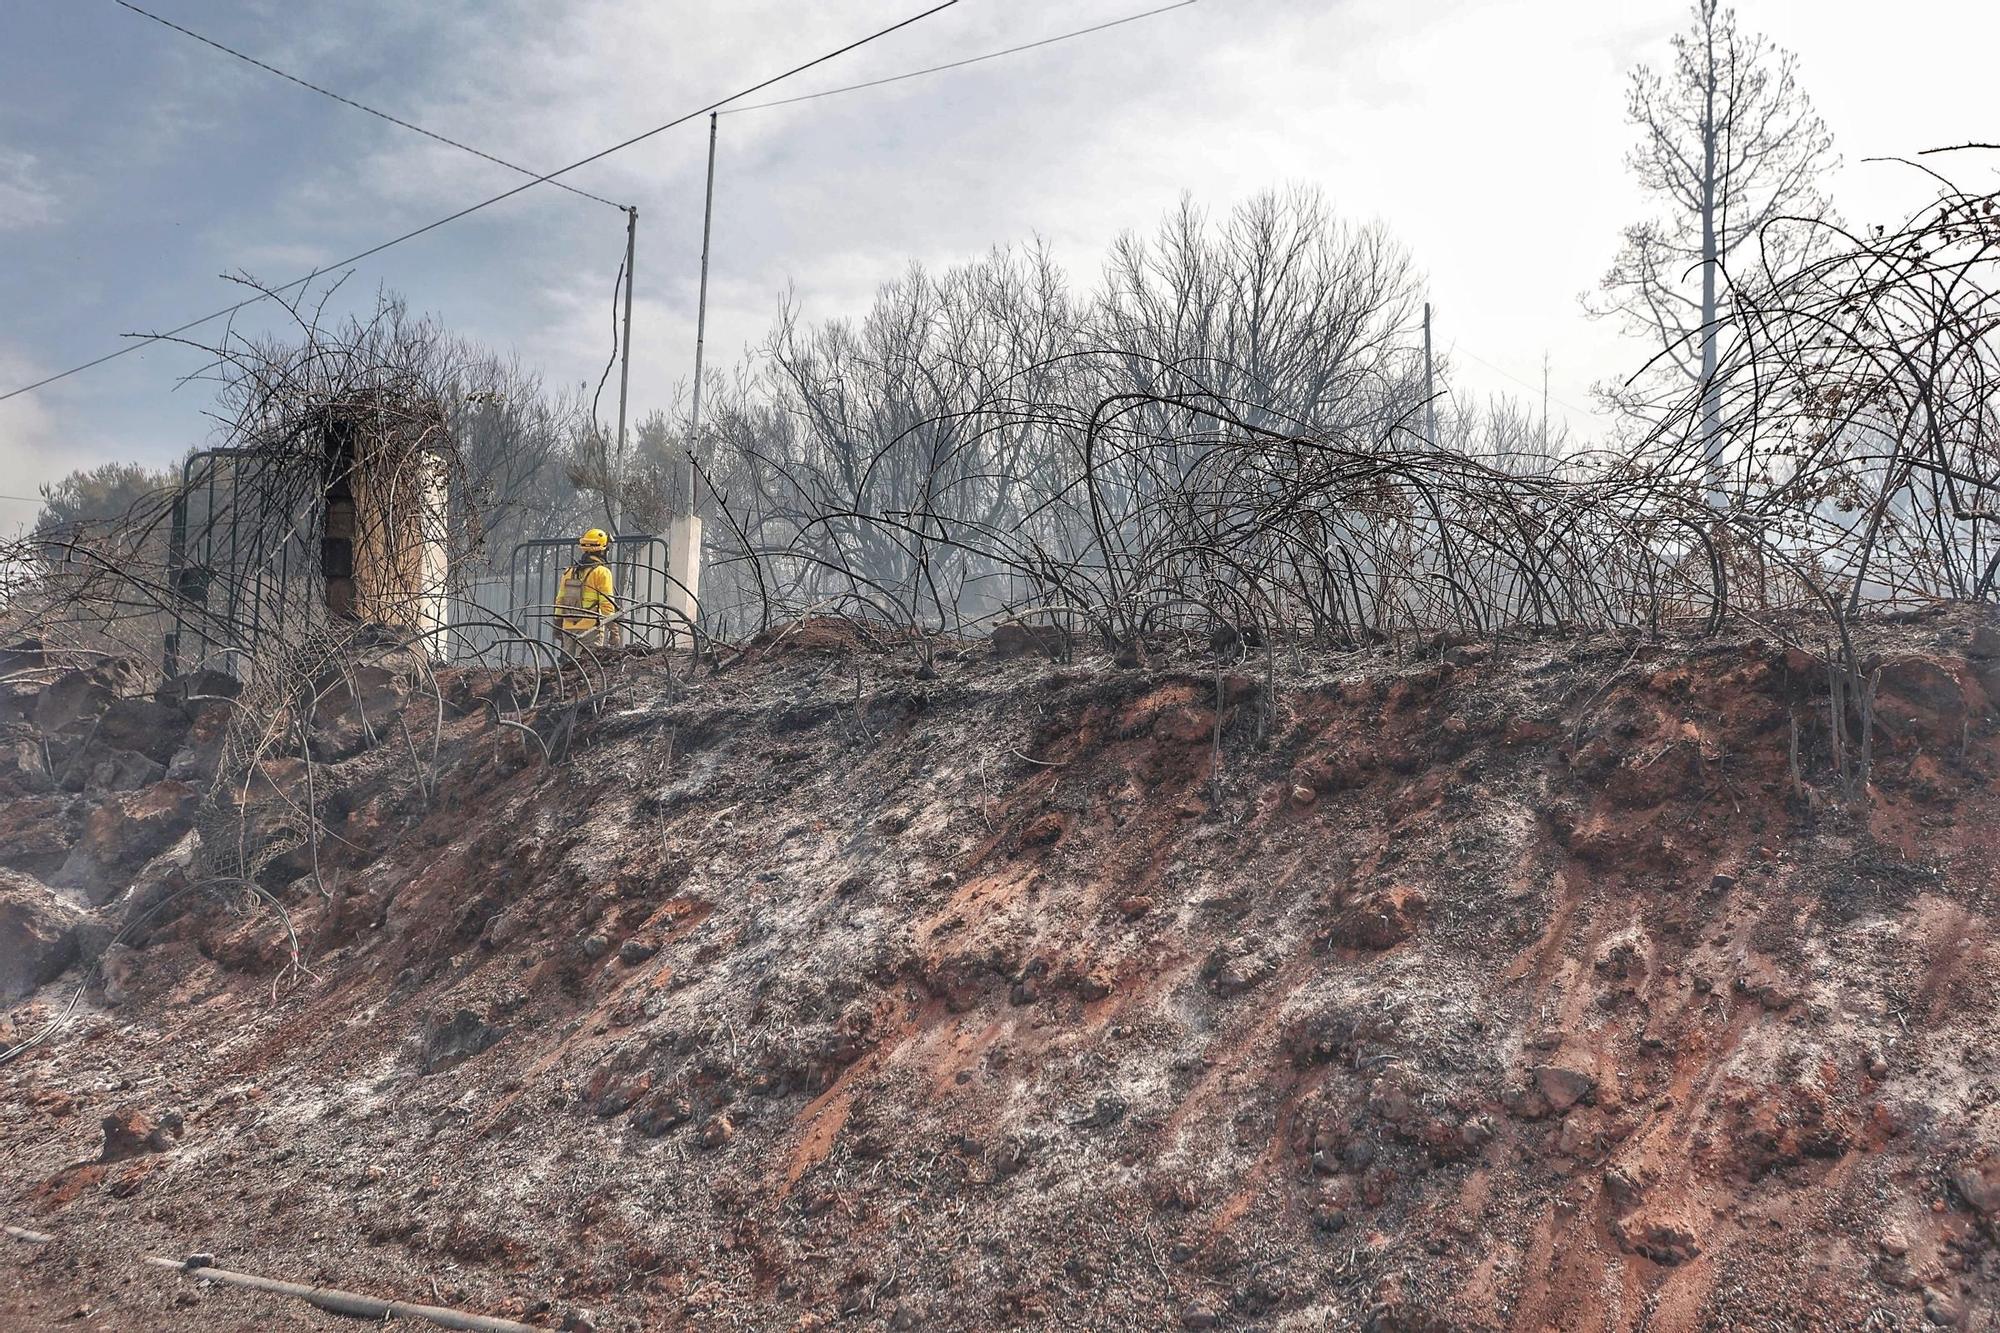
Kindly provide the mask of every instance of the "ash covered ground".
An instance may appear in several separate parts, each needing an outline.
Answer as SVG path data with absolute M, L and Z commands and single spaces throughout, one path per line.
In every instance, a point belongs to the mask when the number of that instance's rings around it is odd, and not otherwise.
M 115 665 L 76 669 L 17 650 L 0 685 L 0 1047 L 67 1025 L 0 1068 L 0 1220 L 58 1237 L 4 1253 L 0 1323 L 113 1329 L 342 1328 L 333 1316 L 140 1268 L 134 1256 L 211 1252 L 224 1267 L 573 1328 L 1990 1329 L 2000 1291 L 2000 1013 L 1996 1013 L 2000 635 L 1963 611 L 1865 625 L 1860 646 L 1877 681 L 1867 791 L 1841 790 L 1824 664 L 1774 638 L 1601 636 L 1232 657 L 1166 651 L 1140 670 L 962 645 L 927 679 L 841 622 L 795 625 L 713 671 L 632 655 L 527 703 L 522 673 L 446 670 L 437 702 L 391 663 L 369 669 L 313 721 L 315 763 L 275 753 L 223 784 L 236 703 L 152 698 Z M 232 837 L 256 869 L 248 882 L 204 882 Z

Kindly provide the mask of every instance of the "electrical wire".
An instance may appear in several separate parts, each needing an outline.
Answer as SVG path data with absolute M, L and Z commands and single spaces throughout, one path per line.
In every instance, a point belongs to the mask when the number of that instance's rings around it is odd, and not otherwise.
M 562 167 L 350 256 L 319 267 L 301 278 L 261 291 L 257 295 L 162 332 L 125 335 L 135 340 L 102 356 L 0 394 L 0 402 L 51 384 L 159 341 L 165 340 L 310 282 L 326 272 L 353 264 L 478 212 L 574 170 L 597 161 L 897 31 L 956 5 L 960 0 L 946 1 L 859 39 Z
M 1535 385 L 1513 374 L 1504 368 L 1480 356 L 1461 342 L 1454 341 L 1450 351 L 1463 354 L 1478 363 L 1531 391 L 1539 394 L 1547 392 L 1544 387 Z M 1597 417 L 1599 413 L 1572 404 L 1549 393 L 1549 400 L 1570 411 L 1592 418 Z
M 126 0 L 112 0 L 121 7 L 212 48 L 334 101 L 524 175 L 538 176 L 534 171 L 364 104 L 292 74 L 192 30 Z M 550 182 L 569 192 L 623 211 L 626 206 L 560 181 Z
M 1194 4 L 1198 0 L 1178 0 L 1178 2 L 1033 42 L 951 62 L 865 82 L 777 100 L 732 108 L 719 114 L 731 115 L 790 105 L 877 87 L 927 75 L 959 68 L 1038 48 L 1132 23 Z

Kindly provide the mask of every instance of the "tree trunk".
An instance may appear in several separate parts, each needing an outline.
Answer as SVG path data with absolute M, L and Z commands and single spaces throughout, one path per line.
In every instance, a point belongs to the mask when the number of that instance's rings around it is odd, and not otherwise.
M 1719 412 L 1717 325 L 1718 311 L 1717 280 L 1718 265 L 1716 215 L 1718 199 L 1716 98 L 1717 84 L 1713 28 L 1715 8 L 1713 0 L 1703 5 L 1706 80 L 1702 118 L 1703 161 L 1701 186 L 1702 276 L 1701 321 L 1701 432 L 1710 507 L 1721 510 L 1727 507 Z

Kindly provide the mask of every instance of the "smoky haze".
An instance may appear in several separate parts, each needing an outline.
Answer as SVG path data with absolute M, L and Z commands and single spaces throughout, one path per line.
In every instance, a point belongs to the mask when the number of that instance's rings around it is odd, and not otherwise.
M 1578 432 L 1604 425 L 1590 386 L 1634 369 L 1633 343 L 1579 311 L 1644 202 L 1617 163 L 1632 141 L 1622 117 L 1627 69 L 1659 55 L 1686 17 L 1679 4 L 1300 5 L 1209 0 L 1150 20 L 959 71 L 722 120 L 709 364 L 726 366 L 763 341 L 787 300 L 806 321 L 855 316 L 914 259 L 935 271 L 1037 237 L 1079 282 L 1090 282 L 1121 233 L 1150 231 L 1184 193 L 1218 216 L 1267 189 L 1316 186 L 1348 224 L 1379 222 L 1402 247 L 1439 312 L 1439 347 L 1455 364 L 1450 390 L 1474 411 L 1494 392 L 1539 402 L 1545 352 L 1552 414 Z M 26 7 L 9 15 L 0 54 L 0 298 L 10 311 L 0 362 L 9 386 L 103 353 L 125 332 L 164 327 L 241 295 L 219 273 L 283 280 L 509 185 L 508 172 L 331 103 L 110 5 Z M 873 0 L 838 13 L 765 3 L 670 16 L 638 3 L 568 7 L 398 6 L 381 0 L 310 19 L 275 8 L 162 7 L 160 13 L 328 86 L 526 165 L 562 162 L 909 10 Z M 384 287 L 563 388 L 594 382 L 602 367 L 623 224 L 610 210 L 546 189 L 361 266 L 333 304 L 364 314 Z M 1962 139 L 1977 121 L 1981 14 L 1919 4 L 1885 27 L 1864 7 L 1749 4 L 1741 21 L 1789 46 L 1847 161 L 1828 189 L 1855 220 L 1899 217 L 1911 185 L 1862 159 Z M 157 346 L 0 408 L 0 491 L 23 497 L 77 465 L 131 459 L 158 465 L 212 436 L 205 393 L 171 386 L 203 363 L 195 351 Z M 633 416 L 670 407 L 691 371 L 703 136 L 695 125 L 577 174 L 580 186 L 641 207 Z M 1095 1 L 1056 8 L 965 4 L 797 83 L 799 92 L 876 78 L 1117 18 L 1147 6 Z M 33 501 L 0 500 L 9 531 L 33 517 Z M 258 310 L 243 317 L 252 333 L 285 323 Z

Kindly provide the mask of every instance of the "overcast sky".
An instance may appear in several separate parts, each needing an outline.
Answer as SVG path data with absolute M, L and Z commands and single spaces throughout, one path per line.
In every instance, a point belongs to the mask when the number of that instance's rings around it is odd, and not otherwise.
M 1591 383 L 1629 371 L 1644 354 L 1577 304 L 1610 262 L 1620 226 L 1646 208 L 1622 171 L 1624 86 L 1635 62 L 1662 61 L 1687 9 L 1676 0 L 1202 0 L 1143 22 L 970 68 L 721 121 L 710 320 L 710 364 L 733 362 L 763 334 L 789 286 L 809 319 L 856 313 L 913 258 L 940 267 L 1039 234 L 1084 285 L 1119 231 L 1151 227 L 1185 190 L 1216 213 L 1269 186 L 1316 184 L 1346 216 L 1381 222 L 1411 250 L 1437 308 L 1437 340 L 1462 394 L 1538 394 L 1547 353 L 1555 414 L 1588 431 Z M 226 272 L 282 282 L 507 188 L 521 178 L 278 80 L 104 0 L 0 0 L 0 392 L 241 298 Z M 924 8 L 923 0 L 342 0 L 144 0 L 147 8 L 308 79 L 523 165 L 550 170 Z M 1801 75 L 1846 159 L 1831 189 L 1851 221 L 1893 221 L 1926 196 L 1914 171 L 1862 159 L 2000 135 L 1989 62 L 2000 47 L 2000 6 L 1941 0 L 1877 4 L 1745 0 L 1742 22 L 1800 53 Z M 610 344 L 610 301 L 625 225 L 613 210 L 544 186 L 358 265 L 347 292 L 366 301 L 383 288 L 562 384 L 596 378 Z M 210 437 L 205 387 L 175 382 L 201 363 L 193 350 L 157 345 L 0 406 L 0 493 L 23 497 L 72 468 L 121 457 L 159 463 Z M 575 184 L 641 209 L 632 393 L 635 416 L 666 402 L 692 366 L 705 118 L 574 173 Z M 1010 46 L 1151 8 L 1165 0 L 961 0 L 957 6 L 765 94 L 806 93 Z M 0 499 L 0 532 L 14 532 L 36 506 Z M 266 328 L 274 316 L 249 310 L 237 327 Z

